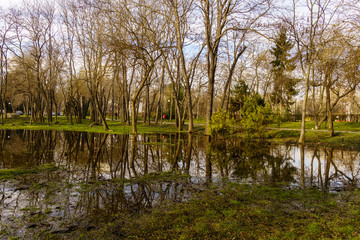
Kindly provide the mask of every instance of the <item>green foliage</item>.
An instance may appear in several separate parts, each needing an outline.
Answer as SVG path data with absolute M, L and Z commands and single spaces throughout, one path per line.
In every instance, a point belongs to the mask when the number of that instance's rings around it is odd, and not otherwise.
M 286 121 L 290 121 L 292 118 L 291 112 L 290 111 L 288 107 L 287 109 L 286 107 L 285 112 L 281 119 L 282 122 Z
M 246 98 L 244 105 L 241 111 L 241 123 L 248 135 L 252 137 L 258 137 L 263 138 L 266 132 L 266 128 L 273 120 L 273 115 L 271 111 L 271 107 L 267 104 L 266 105 L 264 101 L 259 95 L 255 94 L 254 96 Z
M 240 110 L 243 106 L 246 99 L 249 95 L 250 93 L 247 84 L 242 80 L 240 80 L 234 87 L 234 88 L 231 92 L 232 97 L 230 99 L 230 103 L 229 112 L 234 113 Z
M 220 109 L 211 117 L 210 128 L 210 134 L 213 136 L 220 136 L 226 134 L 232 134 L 234 130 L 234 126 L 235 124 L 233 119 L 230 119 L 229 115 L 225 110 L 221 109 Z
M 287 39 L 287 33 L 285 28 L 281 28 L 279 32 L 279 34 L 276 40 L 275 41 L 276 46 L 271 48 L 271 54 L 275 56 L 275 60 L 271 61 L 271 64 L 273 67 L 274 72 L 280 72 L 281 74 L 286 70 L 292 70 L 295 68 L 291 60 L 288 59 L 289 55 L 290 57 L 289 51 L 293 48 L 293 44 Z
M 35 168 L 29 169 L 0 169 L 0 180 L 3 179 L 10 179 L 20 175 L 33 174 L 49 171 L 54 171 L 58 169 L 59 168 L 51 164 L 45 164 Z
M 272 65 L 273 77 L 273 90 L 272 94 L 271 99 L 274 104 L 280 104 L 288 109 L 291 103 L 291 98 L 297 94 L 297 92 L 295 88 L 298 82 L 298 80 L 291 77 L 290 74 L 295 68 L 294 62 L 296 58 L 290 58 L 290 52 L 294 45 L 289 41 L 287 37 L 287 33 L 285 28 L 281 28 L 278 35 L 277 39 L 275 41 L 276 46 L 271 48 L 270 53 L 274 56 L 274 60 L 269 63 Z
M 266 187 L 254 185 L 248 185 L 233 183 L 226 183 L 220 187 L 208 188 L 198 193 L 195 197 L 181 203 L 156 207 L 139 216 L 132 214 L 127 215 L 123 213 L 119 214 L 110 222 L 102 222 L 95 229 L 83 230 L 84 238 L 99 239 L 114 239 L 120 237 L 126 239 L 358 239 L 360 235 L 360 223 L 357 212 L 353 212 L 350 202 L 354 201 L 356 207 L 359 201 L 357 194 L 353 192 L 348 201 L 336 195 L 316 190 L 303 190 L 295 189 L 285 190 L 279 187 Z M 328 202 L 333 200 L 342 202 L 337 206 L 327 208 Z M 79 233 L 70 233 L 73 239 L 80 239 Z M 316 212 L 320 213 L 321 218 L 317 217 Z
M 281 115 L 280 110 L 281 109 L 277 108 L 275 113 L 274 114 L 273 118 L 274 122 L 275 123 L 276 123 L 279 128 L 282 120 L 282 119 Z

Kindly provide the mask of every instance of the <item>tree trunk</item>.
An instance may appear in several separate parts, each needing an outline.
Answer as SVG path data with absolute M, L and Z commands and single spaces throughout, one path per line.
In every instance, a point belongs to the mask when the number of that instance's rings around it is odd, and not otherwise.
M 302 110 L 303 110 L 302 114 L 301 127 L 301 131 L 300 136 L 298 141 L 300 144 L 304 144 L 305 140 L 305 126 L 306 110 L 308 98 L 309 81 L 311 66 L 310 64 L 307 69 L 306 75 L 305 78 L 305 93 L 304 97 Z
M 210 75 L 209 73 L 208 90 L 206 98 L 207 101 L 206 118 L 205 135 L 210 135 L 210 125 L 212 114 L 213 105 L 214 87 L 214 78 L 215 68 L 212 68 Z
M 159 90 L 159 97 L 157 102 L 156 111 L 155 124 L 159 123 L 158 122 L 159 115 L 159 111 L 161 107 L 160 105 L 161 105 L 162 92 L 163 90 L 165 71 L 165 67 L 163 65 L 162 70 L 162 72 L 160 85 Z M 162 114 L 160 114 L 161 120 L 162 118 Z
M 103 112 L 99 103 L 98 96 L 95 96 L 95 100 L 98 113 L 100 116 L 103 127 L 105 131 L 109 131 L 109 127 L 108 126 Z M 105 109 L 105 113 L 106 115 L 106 111 Z
M 131 103 L 131 114 L 132 130 L 132 134 L 137 134 L 136 119 L 136 105 L 135 107 L 136 103 L 135 100 L 132 100 Z
M 187 96 L 188 100 L 188 120 L 189 118 L 188 132 L 190 133 L 194 132 L 193 125 L 193 117 L 192 104 L 191 91 L 189 86 L 187 89 L 188 95 L 187 93 L 188 97 Z
M 150 108 L 150 96 L 149 81 L 148 82 L 146 85 L 146 109 L 145 118 L 146 118 L 145 120 L 147 121 L 147 125 L 150 126 L 150 120 L 151 122 L 150 115 L 151 115 Z
M 329 80 L 328 78 L 325 84 L 326 90 L 326 100 L 327 116 L 328 122 L 329 136 L 332 137 L 334 136 L 333 122 L 332 117 L 332 111 L 331 106 L 330 91 Z

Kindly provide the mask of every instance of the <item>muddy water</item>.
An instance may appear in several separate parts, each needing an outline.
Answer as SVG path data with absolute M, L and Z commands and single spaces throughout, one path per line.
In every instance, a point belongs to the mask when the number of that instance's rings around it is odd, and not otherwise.
M 0 169 L 30 169 L 49 164 L 58 167 L 53 171 L 42 171 L 32 174 L 20 175 L 0 180 L 0 239 L 15 236 L 31 239 L 36 237 L 45 238 L 47 233 L 68 233 L 78 228 L 85 229 L 95 228 L 99 222 L 111 221 L 112 216 L 140 214 L 155 206 L 185 201 L 210 183 L 220 183 L 225 180 L 271 185 L 280 184 L 289 187 L 314 187 L 327 189 L 331 191 L 339 191 L 359 185 L 360 161 L 359 152 L 345 151 L 337 149 L 317 147 L 300 147 L 293 145 L 277 145 L 264 142 L 245 142 L 239 139 L 231 139 L 215 141 L 203 136 L 183 134 L 131 135 L 111 135 L 75 132 L 37 131 L 0 131 Z M 175 173 L 177 177 L 168 178 L 169 173 Z M 147 176 L 138 181 L 129 181 L 143 176 Z

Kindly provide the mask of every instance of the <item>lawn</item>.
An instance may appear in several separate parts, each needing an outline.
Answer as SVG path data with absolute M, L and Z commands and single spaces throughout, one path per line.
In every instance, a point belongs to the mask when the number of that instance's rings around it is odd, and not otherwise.
M 128 134 L 132 132 L 131 126 L 124 123 L 120 121 L 114 120 L 108 120 L 107 123 L 111 131 L 105 131 L 102 125 L 97 125 L 89 126 L 89 119 L 84 119 L 81 124 L 73 123 L 75 124 L 70 124 L 66 119 L 66 117 L 59 117 L 57 123 L 51 123 L 48 126 L 45 119 L 45 123 L 34 122 L 31 125 L 28 117 L 18 117 L 20 118 L 6 119 L 3 125 L 0 125 L 0 129 L 15 129 L 38 130 L 52 130 L 71 131 L 94 132 L 100 133 L 123 134 Z M 138 121 L 137 127 L 138 133 L 173 133 L 178 132 L 178 128 L 174 124 L 166 122 L 162 123 L 155 124 L 153 123 L 149 125 Z M 195 126 L 195 132 L 203 131 L 204 127 L 202 126 Z M 187 125 L 184 125 L 182 132 L 187 132 Z
M 360 122 L 336 122 L 335 120 L 334 125 L 334 130 L 337 131 L 359 131 L 360 133 Z M 271 124 L 270 127 L 276 128 L 280 127 L 281 128 L 296 129 L 300 129 L 301 127 L 301 123 L 302 122 L 299 121 L 295 122 L 284 122 L 280 124 L 280 126 L 277 124 Z M 315 123 L 312 121 L 307 121 L 305 124 L 305 128 L 311 130 L 309 129 L 314 129 Z M 327 130 L 327 128 L 328 124 L 324 122 L 320 127 L 321 130 Z
M 6 119 L 4 124 L 0 125 L 0 129 L 14 129 L 37 130 L 49 130 L 72 131 L 93 132 L 115 134 L 130 134 L 132 131 L 131 127 L 125 123 L 115 120 L 109 120 L 107 121 L 110 131 L 105 131 L 101 125 L 89 126 L 89 120 L 85 119 L 81 124 L 70 124 L 66 119 L 66 117 L 59 117 L 58 122 L 47 125 L 47 123 L 38 123 L 38 122 L 30 124 L 29 118 L 21 117 L 20 118 Z M 329 137 L 328 131 L 324 131 L 323 125 L 321 131 L 307 131 L 306 133 L 305 140 L 307 144 L 321 144 L 322 146 L 339 147 L 357 150 L 360 150 L 360 123 L 356 122 L 334 122 L 334 127 L 335 131 L 350 131 L 348 132 L 336 132 L 334 137 Z M 301 122 L 284 122 L 279 126 L 275 124 L 270 125 L 269 128 L 275 128 L 268 130 L 268 135 L 267 139 L 276 142 L 292 142 L 296 143 L 299 137 L 300 133 Z M 167 133 L 177 133 L 178 129 L 173 121 L 167 121 L 161 122 L 157 124 L 152 123 L 149 125 L 139 121 L 137 125 L 138 134 Z M 205 126 L 203 125 L 204 120 L 202 119 L 199 121 L 195 121 L 195 133 L 199 134 L 203 134 Z M 311 130 L 314 126 L 314 122 L 306 122 L 306 129 Z M 246 137 L 239 127 L 239 130 L 236 135 L 240 137 Z M 187 132 L 188 125 L 184 124 L 182 132 Z
M 339 194 L 330 193 L 314 189 L 284 189 L 280 187 L 245 185 L 233 183 L 228 183 L 220 187 L 212 186 L 200 192 L 188 201 L 176 204 L 172 203 L 156 207 L 141 214 L 118 214 L 113 216 L 111 221 L 100 224 L 97 228 L 90 231 L 79 230 L 65 237 L 71 236 L 80 239 L 115 239 L 119 237 L 127 239 L 360 239 L 360 212 L 357 207 L 360 202 L 358 191 L 346 192 Z
M 286 185 L 251 185 L 224 181 L 216 183 L 208 183 L 204 185 L 189 184 L 189 176 L 169 172 L 153 175 L 147 175 L 127 181 L 115 181 L 69 182 L 71 178 L 66 177 L 38 183 L 35 180 L 48 175 L 51 173 L 55 176 L 67 173 L 64 169 L 47 167 L 25 172 L 12 172 L 22 184 L 18 191 L 27 191 L 35 195 L 45 196 L 46 206 L 33 205 L 24 207 L 20 210 L 25 217 L 15 219 L 16 221 L 7 224 L 2 222 L 3 228 L 0 232 L 0 237 L 8 237 L 8 239 L 17 239 L 16 230 L 10 226 L 27 226 L 24 231 L 35 239 L 360 239 L 360 194 L 357 188 L 337 193 L 313 188 L 290 187 Z M 80 195 L 84 197 L 93 195 L 97 193 L 103 193 L 102 199 L 107 200 L 106 195 L 119 197 L 112 199 L 114 205 L 108 205 L 116 207 L 117 201 L 128 201 L 130 205 L 124 204 L 122 210 L 114 214 L 111 209 L 99 212 L 92 208 L 88 215 L 66 216 L 66 221 L 61 217 L 53 218 L 52 213 L 58 210 L 57 204 L 63 200 L 67 203 L 67 197 L 63 198 L 58 193 L 56 199 L 52 198 L 53 193 L 71 192 L 73 196 Z M 185 201 L 175 201 L 182 196 L 170 195 L 160 204 L 144 207 L 140 201 L 137 205 L 122 195 L 125 186 L 134 186 L 133 191 L 140 190 L 139 186 L 151 192 L 151 186 L 158 186 L 164 186 L 172 185 L 186 187 L 194 194 Z M 56 221 L 58 225 L 62 226 L 61 230 L 55 230 L 49 227 L 48 221 Z M 22 177 L 26 179 L 31 179 L 35 182 L 21 181 Z M 75 204 L 87 204 L 91 203 L 81 201 Z M 110 195 L 111 191 L 117 192 L 117 195 Z M 140 197 L 147 197 L 142 195 L 133 195 Z M 49 174 L 43 173 L 48 170 Z

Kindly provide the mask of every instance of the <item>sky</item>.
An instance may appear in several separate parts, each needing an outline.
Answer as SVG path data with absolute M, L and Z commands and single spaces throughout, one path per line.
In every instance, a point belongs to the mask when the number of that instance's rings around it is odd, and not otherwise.
M 21 0 L 0 0 L 0 7 L 5 8 L 7 8 L 11 6 L 15 6 L 21 2 Z

